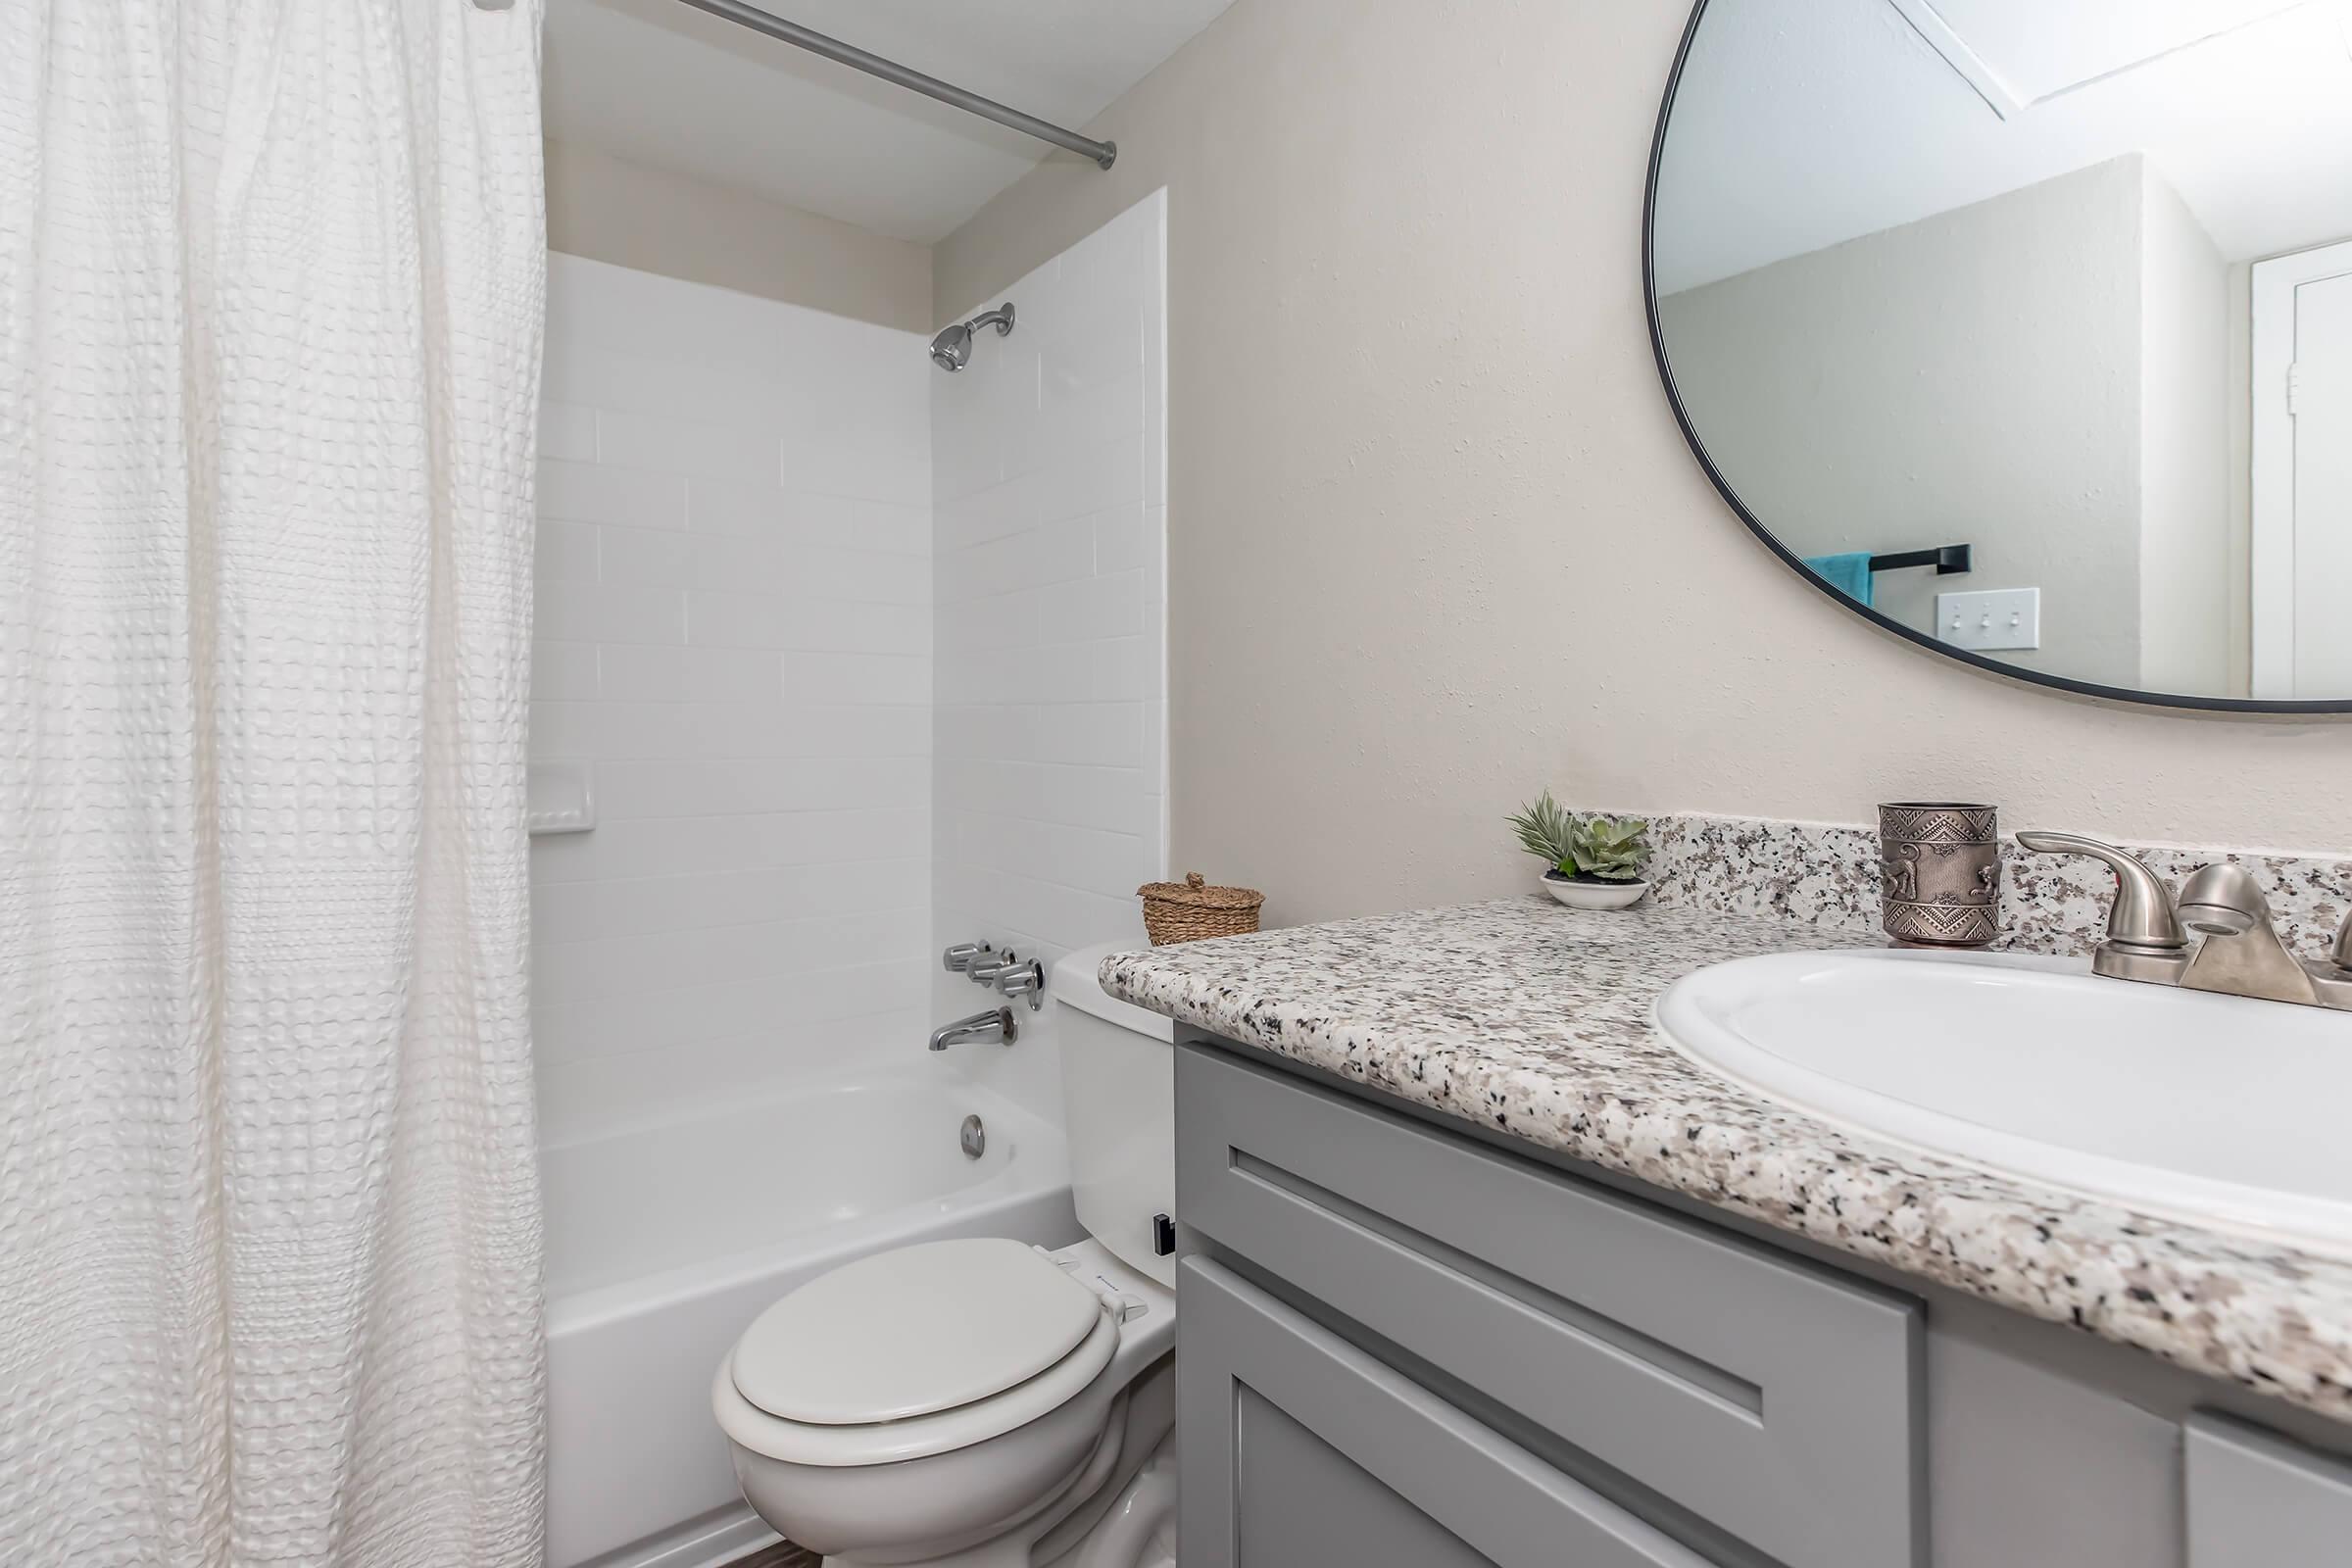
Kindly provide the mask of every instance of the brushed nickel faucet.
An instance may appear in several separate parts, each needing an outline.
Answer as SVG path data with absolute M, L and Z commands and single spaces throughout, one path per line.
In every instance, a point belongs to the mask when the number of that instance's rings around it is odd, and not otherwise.
M 2020 832 L 2018 842 L 2030 852 L 2082 856 L 2101 860 L 2117 873 L 2118 885 L 2110 909 L 2105 938 L 2093 952 L 2093 973 L 2113 978 L 2175 985 L 2187 960 L 2188 941 L 2178 917 L 2170 887 L 2141 861 L 2121 849 L 2078 835 L 2049 832 Z
M 2313 1005 L 2319 1003 L 2314 981 L 2301 962 L 2288 953 L 2273 924 L 2265 898 L 2252 876 L 2239 866 L 2220 862 L 2202 867 L 2183 882 L 2176 906 L 2182 923 L 2206 936 L 2179 980 L 2186 988 Z
M 2176 897 L 2169 884 L 2130 853 L 2088 838 L 2064 833 L 2023 832 L 2019 844 L 2032 852 L 2086 856 L 2109 865 L 2119 878 L 2104 939 L 2093 951 L 2092 971 L 2101 976 L 2264 1000 L 2352 1009 L 2352 914 L 2348 914 L 2328 959 L 2297 959 L 2280 940 L 2259 883 L 2239 865 L 2217 861 L 2190 874 Z M 2192 930 L 2204 938 L 2192 951 L 2186 934 Z

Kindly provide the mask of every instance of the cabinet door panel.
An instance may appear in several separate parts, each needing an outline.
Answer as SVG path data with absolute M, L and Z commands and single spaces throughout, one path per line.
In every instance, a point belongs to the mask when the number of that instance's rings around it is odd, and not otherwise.
M 2188 1568 L 2314 1568 L 2352 1561 L 2352 1465 L 2259 1429 L 2201 1411 L 2186 1422 L 2184 1452 Z
M 1429 1568 L 1486 1568 L 1493 1562 L 1246 1385 L 1235 1389 L 1234 1418 L 1237 1451 L 1235 1542 L 1239 1568 L 1294 1568 L 1312 1563 L 1348 1564 L 1408 1563 Z
M 1709 1568 L 1704 1559 L 1214 1262 L 1191 1256 L 1179 1268 L 1180 1545 L 1185 1568 L 1296 1568 L 1324 1563 L 1358 1568 Z
M 1178 1060 L 1179 1212 L 1189 1226 L 1740 1540 L 1800 1568 L 1892 1568 L 1925 1561 L 1922 1315 L 1917 1300 L 1786 1259 L 1735 1237 L 1209 1048 L 1189 1047 Z

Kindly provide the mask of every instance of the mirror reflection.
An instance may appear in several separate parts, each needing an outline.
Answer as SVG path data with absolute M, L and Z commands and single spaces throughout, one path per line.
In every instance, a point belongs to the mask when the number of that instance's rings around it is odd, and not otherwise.
M 1695 25 L 1664 133 L 1653 212 L 1653 283 L 1661 347 L 1694 437 L 1746 514 L 1835 589 L 1922 638 L 2050 679 L 2160 696 L 2314 701 L 2352 696 L 2352 0 L 1708 0 Z

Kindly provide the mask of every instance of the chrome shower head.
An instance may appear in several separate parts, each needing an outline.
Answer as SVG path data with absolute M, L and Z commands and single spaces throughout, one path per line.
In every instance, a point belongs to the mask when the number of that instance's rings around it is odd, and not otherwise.
M 952 373 L 960 371 L 969 361 L 972 335 L 968 325 L 955 324 L 935 335 L 930 347 L 931 358 L 943 369 Z
M 1008 302 L 996 310 L 984 313 L 964 322 L 948 327 L 935 336 L 930 346 L 930 357 L 941 368 L 951 373 L 962 370 L 969 362 L 975 329 L 993 324 L 1001 336 L 1009 335 L 1014 323 L 1014 307 Z

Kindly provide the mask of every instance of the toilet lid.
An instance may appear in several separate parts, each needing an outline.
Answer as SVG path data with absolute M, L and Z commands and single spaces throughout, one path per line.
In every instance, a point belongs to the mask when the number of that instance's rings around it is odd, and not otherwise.
M 1084 1341 L 1102 1315 L 1102 1299 L 1041 1252 L 1010 1239 L 987 1238 L 928 1243 L 886 1251 L 842 1266 L 791 1292 L 755 1321 L 734 1349 L 730 1376 L 747 1401 L 778 1418 L 816 1425 L 859 1425 L 908 1419 L 979 1401 L 1028 1381 L 1063 1359 Z

